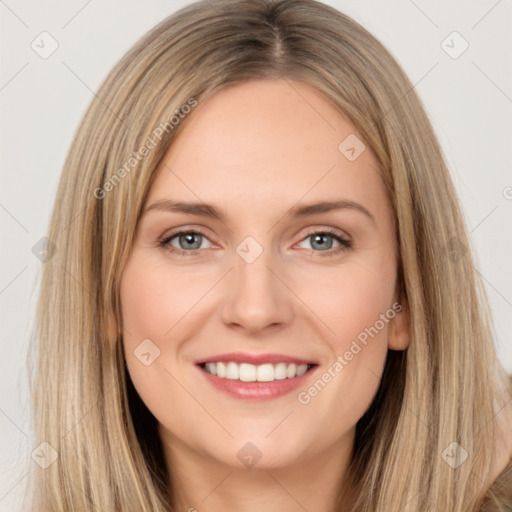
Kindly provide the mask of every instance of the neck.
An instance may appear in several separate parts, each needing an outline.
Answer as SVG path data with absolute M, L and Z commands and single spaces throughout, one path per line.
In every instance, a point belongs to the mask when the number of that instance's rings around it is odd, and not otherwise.
M 166 432 L 162 437 L 167 466 L 171 477 L 171 493 L 173 504 L 173 511 L 194 512 L 226 512 L 243 510 L 247 512 L 297 511 L 314 510 L 318 512 L 334 512 L 339 494 L 351 457 L 354 438 L 354 433 L 350 432 L 326 453 L 316 453 L 310 456 L 303 456 L 291 465 L 284 467 L 263 467 L 243 468 L 230 466 L 201 453 L 195 451 Z

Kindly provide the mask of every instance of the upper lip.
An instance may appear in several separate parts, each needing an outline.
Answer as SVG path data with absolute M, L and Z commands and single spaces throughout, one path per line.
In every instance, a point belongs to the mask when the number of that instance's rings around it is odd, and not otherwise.
M 256 365 L 260 365 L 268 363 L 275 364 L 283 362 L 284 363 L 293 363 L 298 365 L 305 364 L 314 365 L 316 361 L 313 361 L 283 354 L 267 353 L 269 354 L 254 354 L 242 353 L 236 352 L 238 353 L 231 353 L 221 354 L 201 359 L 196 360 L 194 364 L 225 362 L 246 363 Z

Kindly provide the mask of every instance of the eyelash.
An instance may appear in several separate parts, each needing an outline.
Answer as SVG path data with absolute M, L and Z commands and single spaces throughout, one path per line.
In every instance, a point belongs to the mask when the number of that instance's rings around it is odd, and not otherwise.
M 342 237 L 337 233 L 332 230 L 326 229 L 324 230 L 314 231 L 307 234 L 301 241 L 313 236 L 321 234 L 330 236 L 340 243 L 338 247 L 324 251 L 313 251 L 321 257 L 332 257 L 348 249 L 352 248 L 352 242 Z M 203 249 L 186 250 L 179 249 L 170 245 L 170 241 L 180 235 L 194 234 L 198 234 L 208 239 L 208 238 L 205 234 L 198 230 L 185 230 L 176 232 L 159 240 L 158 246 L 167 250 L 172 253 L 181 255 L 182 256 L 194 256 Z

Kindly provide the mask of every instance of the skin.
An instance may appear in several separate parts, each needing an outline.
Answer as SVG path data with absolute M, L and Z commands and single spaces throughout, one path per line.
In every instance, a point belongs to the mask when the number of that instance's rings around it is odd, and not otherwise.
M 268 511 L 330 511 L 351 457 L 356 424 L 370 404 L 378 388 L 388 348 L 401 351 L 408 346 L 409 338 L 405 305 L 306 406 L 296 398 L 334 364 L 351 346 L 352 341 L 398 301 L 396 286 L 397 258 L 391 206 L 377 169 L 379 164 L 368 147 L 352 162 L 337 147 L 350 134 L 363 137 L 314 87 L 298 82 L 256 80 L 227 89 L 195 108 L 158 169 L 145 206 L 161 199 L 209 203 L 226 212 L 225 220 L 153 209 L 144 214 L 138 226 L 135 241 L 121 280 L 122 313 L 126 330 L 123 339 L 129 373 L 140 396 L 157 420 L 167 462 L 171 472 L 176 510 L 217 511 L 221 510 Z M 221 392 L 208 383 L 193 361 L 226 352 L 281 353 L 316 361 L 319 366 L 303 387 L 271 401 L 243 401 Z M 184 228 L 202 230 L 205 235 L 197 255 L 180 255 L 158 245 L 160 239 Z M 286 215 L 294 205 L 342 199 L 358 202 L 371 213 L 374 221 L 352 207 L 297 219 Z M 264 251 L 253 263 L 247 263 L 235 250 L 248 235 L 254 238 Z M 147 367 L 133 354 L 143 339 L 149 339 L 160 349 L 160 356 Z M 327 236 L 321 249 L 310 235 L 329 228 L 352 241 L 352 247 L 334 254 L 339 242 Z M 249 469 L 236 455 L 250 441 L 262 454 L 255 467 Z M 171 245 L 189 251 L 190 243 L 176 236 Z

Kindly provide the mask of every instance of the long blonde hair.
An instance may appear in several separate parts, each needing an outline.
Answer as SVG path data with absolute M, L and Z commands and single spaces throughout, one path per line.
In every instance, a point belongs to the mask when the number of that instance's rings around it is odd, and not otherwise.
M 33 473 L 32 498 L 35 509 L 47 511 L 167 511 L 173 503 L 155 420 L 135 392 L 126 370 L 122 343 L 123 321 L 120 312 L 119 281 L 132 244 L 142 206 L 159 162 L 187 119 L 185 105 L 200 104 L 222 89 L 254 78 L 296 80 L 314 85 L 355 125 L 379 159 L 379 173 L 388 190 L 396 220 L 399 255 L 399 285 L 409 312 L 411 342 L 406 352 L 389 352 L 381 385 L 371 408 L 358 423 L 350 483 L 352 511 L 467 512 L 479 507 L 491 472 L 496 438 L 493 403 L 497 395 L 495 354 L 485 295 L 474 269 L 461 213 L 440 147 L 414 87 L 388 51 L 366 30 L 339 11 L 313 0 L 198 1 L 164 20 L 140 40 L 113 69 L 99 89 L 77 131 L 64 166 L 47 236 L 57 250 L 44 266 L 34 334 L 35 376 L 31 384 L 34 426 L 38 442 L 47 442 L 59 453 L 56 462 Z M 446 448 L 459 450 L 456 441 L 469 456 L 457 469 L 446 462 Z M 119 327 L 116 339 L 108 336 L 108 320 L 115 317 Z

